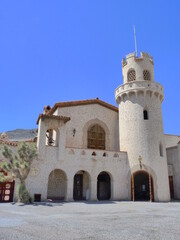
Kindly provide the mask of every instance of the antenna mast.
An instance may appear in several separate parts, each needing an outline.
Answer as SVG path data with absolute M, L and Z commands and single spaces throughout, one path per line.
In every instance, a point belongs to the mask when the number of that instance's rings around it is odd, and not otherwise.
M 135 47 L 135 55 L 137 58 L 137 46 L 136 35 L 135 24 L 134 26 L 134 33 Z

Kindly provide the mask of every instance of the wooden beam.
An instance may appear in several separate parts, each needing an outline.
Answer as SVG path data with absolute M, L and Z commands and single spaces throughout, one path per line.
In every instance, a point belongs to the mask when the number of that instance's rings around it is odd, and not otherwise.
M 132 172 L 131 181 L 131 191 L 132 197 L 132 201 L 135 201 L 135 197 L 134 186 L 134 175 Z
M 152 186 L 152 181 L 150 173 L 149 174 L 149 188 L 150 198 L 150 202 L 154 201 L 153 200 Z

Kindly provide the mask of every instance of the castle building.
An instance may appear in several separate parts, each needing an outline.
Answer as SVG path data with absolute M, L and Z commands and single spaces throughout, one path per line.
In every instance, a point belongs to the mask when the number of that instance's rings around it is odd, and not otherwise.
M 94 200 L 122 200 L 145 201 L 170 201 L 170 199 L 180 199 L 180 136 L 170 135 L 165 135 L 163 129 L 163 123 L 161 105 L 164 98 L 163 87 L 154 80 L 154 64 L 153 59 L 149 54 L 142 52 L 140 57 L 136 57 L 135 53 L 129 54 L 122 61 L 123 84 L 118 87 L 115 91 L 115 97 L 118 108 L 98 99 L 80 101 L 62 102 L 56 103 L 52 108 L 49 106 L 45 107 L 43 114 L 40 114 L 37 121 L 38 127 L 37 145 L 38 153 L 38 159 L 34 160 L 31 170 L 26 182 L 27 187 L 32 197 L 37 201 L 40 199 L 43 201 L 50 200 L 60 200 L 64 201 L 83 200 L 89 201 Z M 2 192 L 0 187 L 0 201 L 3 201 Z M 13 189 L 12 187 L 11 196 L 8 200 L 12 200 Z

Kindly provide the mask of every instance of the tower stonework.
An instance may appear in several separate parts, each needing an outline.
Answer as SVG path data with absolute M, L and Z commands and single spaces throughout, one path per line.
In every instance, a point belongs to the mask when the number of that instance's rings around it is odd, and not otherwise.
M 129 180 L 128 178 L 129 186 L 129 198 L 134 198 L 134 184 L 133 176 L 138 172 L 145 172 L 149 174 L 150 181 L 150 194 L 153 194 L 150 200 L 161 201 L 170 201 L 168 175 L 167 162 L 165 142 L 163 129 L 163 125 L 161 105 L 164 97 L 162 86 L 154 81 L 154 66 L 153 59 L 149 54 L 141 52 L 140 57 L 135 57 L 135 53 L 128 54 L 125 59 L 122 60 L 122 64 L 123 84 L 118 87 L 115 92 L 116 101 L 119 106 L 119 133 L 120 151 L 126 151 L 128 155 L 129 165 Z

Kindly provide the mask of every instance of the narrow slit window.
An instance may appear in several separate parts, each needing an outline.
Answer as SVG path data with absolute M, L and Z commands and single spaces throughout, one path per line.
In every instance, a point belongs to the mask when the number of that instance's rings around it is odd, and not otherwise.
M 146 110 L 143 111 L 144 120 L 148 120 L 148 111 Z
M 161 157 L 163 157 L 163 147 L 161 143 L 159 145 L 159 152 Z

